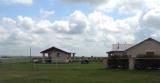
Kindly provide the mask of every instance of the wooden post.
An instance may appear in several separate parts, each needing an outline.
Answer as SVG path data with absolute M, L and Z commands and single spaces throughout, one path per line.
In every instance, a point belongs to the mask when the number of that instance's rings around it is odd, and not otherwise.
M 104 68 L 108 68 L 108 58 L 104 58 L 106 59 L 103 59 L 103 62 Z
M 43 53 L 42 59 L 42 63 L 45 63 L 45 53 Z

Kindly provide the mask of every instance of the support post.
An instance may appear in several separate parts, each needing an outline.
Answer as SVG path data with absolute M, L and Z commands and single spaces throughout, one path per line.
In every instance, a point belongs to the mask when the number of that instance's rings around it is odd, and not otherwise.
M 129 70 L 134 70 L 135 58 L 136 57 L 129 56 Z

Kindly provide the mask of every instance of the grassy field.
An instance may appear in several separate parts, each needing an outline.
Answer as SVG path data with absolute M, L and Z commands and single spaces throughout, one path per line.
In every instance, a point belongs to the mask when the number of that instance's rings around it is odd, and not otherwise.
M 103 67 L 102 63 L 98 63 L 84 64 L 83 65 L 78 63 L 70 64 L 57 64 L 59 65 L 53 64 L 35 64 L 32 66 L 31 64 L 23 63 L 17 64 L 13 63 L 15 64 L 0 64 L 0 83 L 160 83 L 160 71 L 153 71 L 145 70 L 147 71 L 142 71 L 134 70 L 136 71 L 123 70 L 119 70 L 103 69 Z

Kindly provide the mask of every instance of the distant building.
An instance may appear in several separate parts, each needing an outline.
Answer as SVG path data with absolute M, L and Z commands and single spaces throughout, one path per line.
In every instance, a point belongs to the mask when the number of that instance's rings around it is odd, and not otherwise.
M 49 48 L 45 50 L 40 52 L 41 54 L 42 52 L 43 57 L 43 61 L 44 63 L 48 61 L 52 63 L 57 63 L 55 62 L 60 63 L 69 63 L 67 62 L 71 61 L 72 54 L 74 57 L 75 55 L 75 53 L 65 51 L 61 49 L 54 47 L 50 47 L 52 48 Z M 45 55 L 46 53 L 47 55 L 48 56 Z
M 107 52 L 108 54 L 108 58 L 111 56 L 117 55 L 121 56 L 122 55 L 127 55 L 129 59 L 129 69 L 134 69 L 134 64 L 135 60 L 138 55 L 156 55 L 160 56 L 160 42 L 151 38 L 149 38 L 135 45 L 127 44 L 129 45 L 125 44 L 119 44 L 113 45 L 112 50 L 112 51 Z

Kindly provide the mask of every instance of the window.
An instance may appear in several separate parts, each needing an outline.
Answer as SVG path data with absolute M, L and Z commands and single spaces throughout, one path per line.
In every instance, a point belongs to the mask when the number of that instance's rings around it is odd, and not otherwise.
M 57 53 L 57 57 L 60 57 L 60 53 Z
M 153 56 L 154 54 L 154 52 L 150 51 L 146 52 L 146 55 L 149 56 Z

